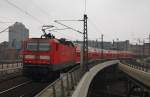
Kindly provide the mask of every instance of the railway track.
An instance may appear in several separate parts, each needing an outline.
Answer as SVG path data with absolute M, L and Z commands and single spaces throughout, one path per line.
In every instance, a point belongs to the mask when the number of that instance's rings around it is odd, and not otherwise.
M 0 95 L 8 92 L 9 91 L 13 90 L 14 89 L 22 86 L 27 84 L 31 82 L 32 81 L 27 81 L 23 83 L 22 83 L 8 89 L 4 90 L 0 92 Z
M 16 78 L 5 81 L 0 83 L 0 97 L 32 97 L 43 89 L 53 81 L 47 83 L 37 82 L 32 81 L 24 77 L 16 77 Z
M 43 82 L 37 82 L 31 81 L 31 80 L 26 78 L 21 75 L 20 76 L 10 77 L 9 79 L 1 80 L 0 83 L 0 97 L 33 97 L 42 90 L 53 82 L 55 81 L 53 80 L 57 80 L 56 79 L 49 81 L 51 82 L 45 83 L 47 82 L 41 83 Z M 91 62 L 92 64 L 96 64 L 98 62 Z M 69 70 L 73 68 L 73 67 L 69 69 Z
M 25 82 L 16 86 L 10 88 L 6 90 L 0 92 L 0 97 L 32 97 L 39 92 L 49 84 L 47 83 L 39 83 L 30 81 L 26 81 L 28 82 Z

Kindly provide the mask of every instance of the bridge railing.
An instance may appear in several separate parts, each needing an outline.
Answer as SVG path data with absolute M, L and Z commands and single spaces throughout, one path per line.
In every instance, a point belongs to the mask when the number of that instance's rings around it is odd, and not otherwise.
M 83 73 L 81 71 L 79 66 L 78 66 L 74 68 L 68 72 L 61 75 L 59 79 L 58 79 L 54 82 L 39 93 L 34 97 L 69 97 L 67 96 L 71 95 L 71 91 L 73 91 L 75 87 L 76 86 L 83 75 Z
M 0 79 L 3 78 L 5 78 L 5 76 L 9 76 L 11 74 L 16 73 L 21 71 L 22 67 L 22 61 L 20 60 L 0 60 Z
M 136 61 L 124 62 L 124 61 L 122 62 L 133 68 L 141 70 L 146 72 L 150 72 L 150 63 L 145 63 L 147 62 L 143 63 L 135 62 Z
M 74 90 L 78 84 L 79 82 L 82 78 L 85 73 L 85 72 L 82 71 L 80 67 L 81 66 L 77 66 L 75 67 L 66 73 L 62 74 L 61 75 L 59 78 L 48 86 L 39 93 L 33 97 L 67 97 L 71 96 Z M 107 60 L 95 60 L 93 61 L 89 61 L 88 66 L 88 68 L 91 68 L 99 63 L 102 63 L 106 61 Z

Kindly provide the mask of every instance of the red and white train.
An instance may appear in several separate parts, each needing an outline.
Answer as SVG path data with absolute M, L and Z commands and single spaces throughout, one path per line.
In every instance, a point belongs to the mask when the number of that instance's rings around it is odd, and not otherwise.
M 80 45 L 76 45 L 69 41 L 64 40 L 66 39 L 47 38 L 31 38 L 24 42 L 24 50 L 22 51 L 23 59 L 23 74 L 28 77 L 38 80 L 44 79 L 48 79 L 58 76 L 61 71 L 71 67 L 78 63 L 80 63 Z M 125 59 L 133 58 L 134 57 L 133 53 L 125 51 L 104 50 L 103 50 L 103 58 L 106 59 L 114 59 L 118 58 Z M 102 58 L 101 49 L 89 48 L 89 54 L 88 52 L 89 60 L 93 60 L 100 59 Z

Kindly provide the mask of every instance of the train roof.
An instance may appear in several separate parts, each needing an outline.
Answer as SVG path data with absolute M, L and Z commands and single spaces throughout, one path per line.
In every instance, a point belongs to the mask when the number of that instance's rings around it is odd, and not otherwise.
M 70 41 L 67 40 L 63 38 L 59 39 L 55 38 L 29 38 L 27 41 L 37 42 L 38 39 L 40 42 L 44 42 L 53 41 L 57 43 L 60 43 L 61 44 L 74 46 L 74 44 Z

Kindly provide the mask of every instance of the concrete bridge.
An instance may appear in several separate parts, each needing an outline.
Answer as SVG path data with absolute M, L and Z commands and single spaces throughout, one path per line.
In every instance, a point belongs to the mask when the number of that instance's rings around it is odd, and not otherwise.
M 81 69 L 76 69 L 74 73 L 69 73 L 65 74 L 60 78 L 58 82 L 57 81 L 53 83 L 53 84 L 49 86 L 41 92 L 34 97 L 135 97 L 133 96 L 140 97 L 150 97 L 150 73 L 145 71 L 134 68 L 134 66 L 121 63 L 120 62 L 119 60 L 112 60 L 114 61 L 109 61 L 102 63 L 98 64 L 93 67 L 87 72 L 82 76 L 81 77 L 80 70 Z M 75 76 L 70 76 L 73 74 L 75 74 Z M 59 83 L 59 84 L 56 83 L 60 82 Z

